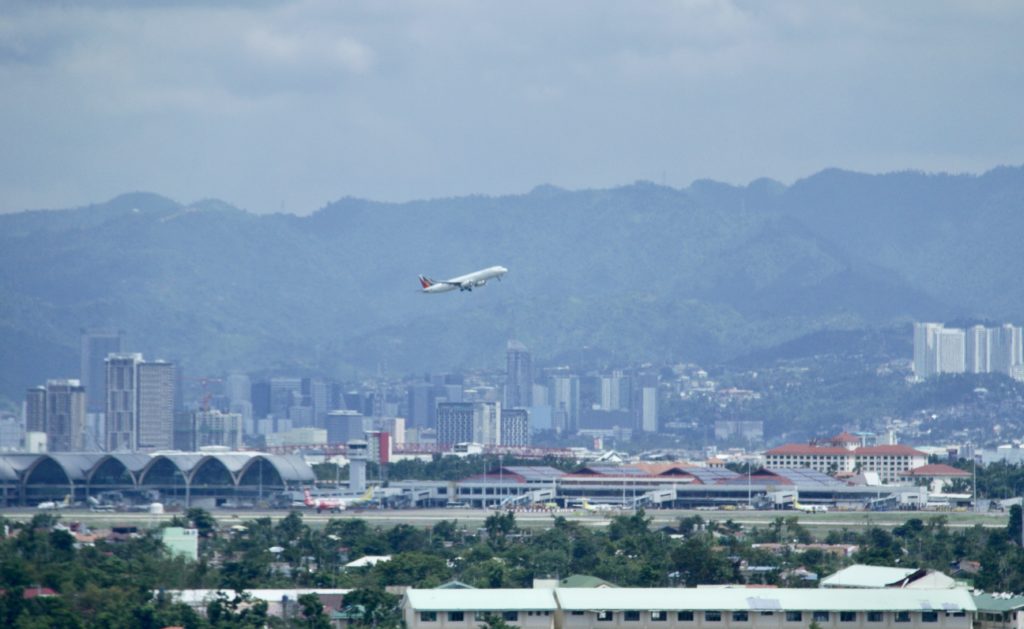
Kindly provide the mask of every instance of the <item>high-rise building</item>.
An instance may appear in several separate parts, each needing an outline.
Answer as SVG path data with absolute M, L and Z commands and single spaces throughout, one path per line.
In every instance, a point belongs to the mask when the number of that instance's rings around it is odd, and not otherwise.
M 965 371 L 972 373 L 987 373 L 991 371 L 991 337 L 988 330 L 984 326 L 976 325 L 967 330 L 965 336 Z
M 252 384 L 251 389 L 251 395 L 252 411 L 254 420 L 264 419 L 271 414 L 270 391 L 270 383 L 267 381 L 257 381 Z
M 580 388 L 579 377 L 572 375 L 557 375 L 552 377 L 551 384 L 550 402 L 552 409 L 552 419 L 553 427 L 560 432 L 574 432 L 578 429 L 580 404 Z
M 46 388 L 43 386 L 37 386 L 28 389 L 26 393 L 25 406 L 25 431 L 30 432 L 45 433 L 46 429 Z
M 46 386 L 45 431 L 47 436 L 47 450 L 53 452 L 80 451 L 84 449 L 83 439 L 86 415 L 86 392 L 78 379 L 68 380 L 48 380 Z
M 1012 374 L 1015 367 L 1024 364 L 1024 357 L 1022 357 L 1022 328 L 1007 323 L 1000 327 L 990 329 L 992 354 L 991 363 L 992 371 L 1008 374 Z
M 134 353 L 110 354 L 106 359 L 106 378 L 105 441 L 107 451 L 132 451 L 136 449 L 136 441 L 138 402 L 138 364 L 143 361 L 142 354 Z
M 530 441 L 529 414 L 526 409 L 518 408 L 501 410 L 500 431 L 500 438 L 499 445 L 508 446 L 524 446 L 529 445 Z
M 524 408 L 532 406 L 532 393 L 533 379 L 531 357 L 529 352 L 523 344 L 515 340 L 509 340 L 507 344 L 507 361 L 504 405 L 508 408 Z
M 652 386 L 646 386 L 641 389 L 641 429 L 646 432 L 651 432 L 653 433 L 658 431 L 658 405 L 657 388 Z
M 938 331 L 938 337 L 939 373 L 963 373 L 965 369 L 965 333 L 963 329 L 945 328 Z
M 289 418 L 290 407 L 301 404 L 301 378 L 291 377 L 271 377 L 270 382 L 270 414 L 278 419 Z
M 350 441 L 365 439 L 365 418 L 360 412 L 349 410 L 335 410 L 327 413 L 325 420 L 327 443 L 331 445 L 345 444 Z
M 331 402 L 331 384 L 323 379 L 315 378 L 302 378 L 302 404 L 310 409 L 312 425 L 323 429 L 326 415 L 329 410 L 333 410 Z
M 632 384 L 631 379 L 621 371 L 614 371 L 611 376 L 605 376 L 600 379 L 601 393 L 601 397 L 600 408 L 604 410 L 629 410 L 632 406 L 631 402 Z
M 407 417 L 412 427 L 419 428 L 433 427 L 436 422 L 436 386 L 426 382 L 416 382 L 407 388 Z
M 459 443 L 474 441 L 474 404 L 466 402 L 449 402 L 437 404 L 437 443 L 450 446 Z
M 913 365 L 915 376 L 920 379 L 924 379 L 939 373 L 938 332 L 943 329 L 943 325 L 939 323 L 914 323 L 914 361 Z
M 242 416 L 237 413 L 223 413 L 215 409 L 196 411 L 192 413 L 194 442 L 193 449 L 197 450 L 204 447 L 213 446 L 225 446 L 236 450 L 241 448 L 242 442 Z
M 1024 346 L 1021 327 L 1007 324 L 992 329 L 977 325 L 966 330 L 955 328 L 947 328 L 937 323 L 914 323 L 914 373 L 919 380 L 941 373 L 986 373 L 999 372 L 1015 377 L 1024 373 Z
M 472 441 L 486 445 L 501 445 L 501 430 L 502 408 L 500 402 L 479 402 L 474 404 L 473 435 Z
M 135 450 L 166 450 L 173 449 L 175 364 L 164 361 L 153 362 L 140 362 L 137 366 L 139 387 L 136 443 Z
M 87 406 L 87 412 L 94 413 L 103 413 L 106 408 L 105 394 L 106 390 L 106 368 L 105 361 L 108 355 L 123 353 L 124 331 L 112 329 L 81 329 L 80 381 L 86 392 Z
M 174 406 L 176 377 L 174 364 L 166 361 L 145 362 L 142 355 L 137 353 L 111 354 L 106 360 L 107 382 L 105 422 L 105 442 L 107 451 L 124 451 L 172 449 L 175 442 L 175 423 Z

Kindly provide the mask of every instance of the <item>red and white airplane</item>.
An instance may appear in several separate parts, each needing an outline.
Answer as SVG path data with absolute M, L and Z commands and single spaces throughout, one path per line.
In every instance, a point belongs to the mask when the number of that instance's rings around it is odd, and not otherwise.
M 457 289 L 461 291 L 471 291 L 476 287 L 483 287 L 488 280 L 496 278 L 500 281 L 502 276 L 507 273 L 508 269 L 502 266 L 494 266 L 480 270 L 443 281 L 435 281 L 420 274 L 419 278 L 422 293 L 439 293 L 452 291 Z
M 352 497 L 324 498 L 314 498 L 308 489 L 304 491 L 304 503 L 307 507 L 316 509 L 318 513 L 325 511 L 340 512 L 349 507 L 367 502 L 372 498 L 374 488 L 370 487 L 361 495 Z

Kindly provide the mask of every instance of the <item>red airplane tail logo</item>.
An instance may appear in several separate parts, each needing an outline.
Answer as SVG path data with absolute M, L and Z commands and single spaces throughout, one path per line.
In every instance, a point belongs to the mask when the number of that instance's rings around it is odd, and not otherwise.
M 434 284 L 434 282 L 428 278 L 420 274 L 419 279 L 421 287 L 425 289 L 428 288 Z

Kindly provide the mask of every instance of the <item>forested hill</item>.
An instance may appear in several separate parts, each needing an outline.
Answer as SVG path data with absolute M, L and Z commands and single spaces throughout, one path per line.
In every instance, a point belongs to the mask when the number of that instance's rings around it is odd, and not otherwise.
M 830 169 L 789 186 L 762 179 L 742 188 L 703 180 L 682 191 L 643 182 L 615 189 L 570 191 L 543 185 L 524 195 L 444 199 L 391 204 L 343 198 L 306 217 L 253 215 L 216 200 L 184 205 L 156 195 L 136 193 L 78 209 L 24 212 L 0 217 L 0 392 L 15 398 L 45 378 L 78 374 L 78 329 L 98 324 L 126 329 L 131 349 L 182 362 L 191 373 L 212 373 L 224 369 L 321 370 L 341 377 L 380 366 L 401 372 L 501 364 L 506 338 L 523 340 L 541 361 L 588 347 L 621 359 L 712 361 L 746 353 L 823 329 L 846 329 L 961 316 L 1024 320 L 1024 251 L 1019 243 L 1024 217 L 1024 168 L 1000 168 L 978 177 L 902 173 L 872 176 Z M 417 273 L 441 278 L 500 263 L 512 269 L 505 280 L 467 294 L 417 295 Z

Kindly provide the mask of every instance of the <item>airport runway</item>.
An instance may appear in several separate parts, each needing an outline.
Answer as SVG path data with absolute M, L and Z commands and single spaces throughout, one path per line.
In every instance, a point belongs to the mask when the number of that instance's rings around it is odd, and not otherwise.
M 745 527 L 769 525 L 774 519 L 796 517 L 801 525 L 820 532 L 836 529 L 860 529 L 872 526 L 891 528 L 902 524 L 913 517 L 926 521 L 943 516 L 949 528 L 968 528 L 978 525 L 988 528 L 1001 528 L 1007 525 L 1008 513 L 934 512 L 858 512 L 803 513 L 791 511 L 766 511 L 746 510 L 724 511 L 686 510 L 650 510 L 645 514 L 652 519 L 654 528 L 676 524 L 683 518 L 697 515 L 707 521 L 732 521 Z M 339 514 L 321 513 L 309 509 L 299 511 L 308 525 L 321 528 L 332 518 L 363 519 L 375 526 L 388 527 L 403 524 L 426 527 L 444 520 L 453 520 L 468 528 L 480 527 L 493 510 L 467 509 L 351 510 Z M 94 528 L 107 528 L 111 526 L 137 526 L 143 528 L 155 527 L 181 513 L 169 512 L 162 514 L 93 512 L 79 508 L 46 512 L 59 515 L 63 522 L 80 522 Z M 615 513 L 596 513 L 574 510 L 553 511 L 514 511 L 517 523 L 522 528 L 549 528 L 557 515 L 593 527 L 607 526 Z M 214 509 L 209 512 L 222 524 L 238 523 L 251 519 L 268 517 L 275 522 L 288 515 L 287 510 L 238 510 Z M 42 511 L 36 509 L 0 509 L 0 517 L 24 522 Z

